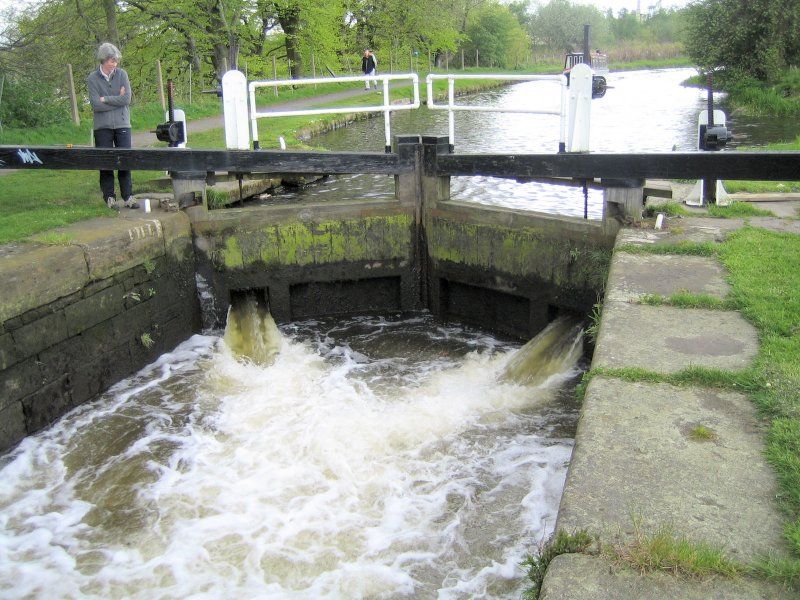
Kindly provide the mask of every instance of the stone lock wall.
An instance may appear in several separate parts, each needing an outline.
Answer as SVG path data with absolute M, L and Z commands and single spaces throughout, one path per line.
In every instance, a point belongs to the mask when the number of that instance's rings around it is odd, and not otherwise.
M 199 329 L 199 309 L 195 287 L 194 256 L 189 219 L 180 212 L 144 219 L 139 212 L 125 218 L 97 219 L 38 236 L 33 241 L 0 247 L 0 280 L 5 284 L 0 300 L 0 451 L 4 450 L 148 364 Z
M 203 312 L 206 326 L 223 326 L 231 299 L 239 292 L 253 291 L 262 296 L 276 321 L 285 322 L 315 316 L 375 312 L 421 310 L 419 273 L 414 271 L 415 259 L 413 207 L 399 201 L 373 201 L 356 199 L 352 201 L 205 211 L 199 210 L 192 214 L 199 277 L 206 283 L 213 300 L 213 310 Z

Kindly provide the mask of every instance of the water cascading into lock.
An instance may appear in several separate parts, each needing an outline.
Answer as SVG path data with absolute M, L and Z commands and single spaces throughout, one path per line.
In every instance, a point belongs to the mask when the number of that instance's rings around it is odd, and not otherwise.
M 266 304 L 253 293 L 233 297 L 229 306 L 225 331 L 223 339 L 225 343 L 236 357 L 248 360 L 259 365 L 266 366 L 271 364 L 281 348 L 283 339 Z
M 582 354 L 583 331 L 581 322 L 572 317 L 562 316 L 556 319 L 514 354 L 498 377 L 499 381 L 534 386 L 543 385 L 552 377 L 563 373 L 576 365 Z

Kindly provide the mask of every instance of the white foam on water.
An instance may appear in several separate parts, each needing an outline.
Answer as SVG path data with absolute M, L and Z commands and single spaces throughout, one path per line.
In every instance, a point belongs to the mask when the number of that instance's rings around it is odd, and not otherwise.
M 445 357 L 395 386 L 370 384 L 373 368 L 382 373 L 392 363 L 334 343 L 322 354 L 314 344 L 287 339 L 268 367 L 237 360 L 217 336 L 196 336 L 89 406 L 80 408 L 43 433 L 27 439 L 0 464 L 0 595 L 12 597 L 139 598 L 167 597 L 352 598 L 436 597 L 445 598 L 516 598 L 525 584 L 519 564 L 552 530 L 573 442 L 546 434 L 540 414 L 551 401 L 552 391 L 496 381 L 510 355 L 506 352 L 474 351 L 461 358 Z

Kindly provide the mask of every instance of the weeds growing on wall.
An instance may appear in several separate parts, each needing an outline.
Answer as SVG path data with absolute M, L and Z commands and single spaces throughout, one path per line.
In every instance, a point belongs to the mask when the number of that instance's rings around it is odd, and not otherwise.
M 595 538 L 585 531 L 579 531 L 571 534 L 564 531 L 560 531 L 544 544 L 536 555 L 529 555 L 522 564 L 528 578 L 533 583 L 523 594 L 524 600 L 538 600 L 546 571 L 551 561 L 556 557 L 562 554 L 586 552 L 595 542 Z

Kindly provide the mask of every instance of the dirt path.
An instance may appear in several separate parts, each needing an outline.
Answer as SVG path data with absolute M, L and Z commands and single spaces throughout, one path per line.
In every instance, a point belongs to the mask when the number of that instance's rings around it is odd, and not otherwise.
M 360 83 L 352 83 L 353 88 L 327 94 L 282 102 L 274 103 L 259 110 L 291 110 L 304 109 L 354 97 L 362 96 L 367 93 Z M 188 135 L 190 141 L 193 134 L 215 129 L 222 129 L 224 125 L 222 113 L 222 102 L 220 99 L 220 115 L 193 120 L 187 122 Z M 148 130 L 135 132 L 132 136 L 133 147 L 148 147 L 155 146 L 158 142 L 154 134 Z

